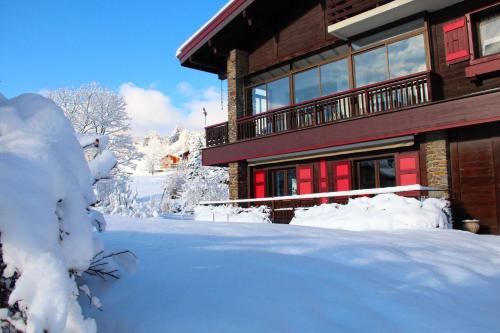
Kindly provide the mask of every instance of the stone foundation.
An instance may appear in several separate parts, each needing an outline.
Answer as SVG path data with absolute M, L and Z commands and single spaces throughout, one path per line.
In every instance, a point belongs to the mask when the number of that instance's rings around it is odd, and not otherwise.
M 427 186 L 445 190 L 444 192 L 430 192 L 428 196 L 442 198 L 449 198 L 450 193 L 449 190 L 449 167 L 448 169 L 449 153 L 447 135 L 445 131 L 440 132 L 426 133 L 425 138 L 426 168 L 427 172 Z

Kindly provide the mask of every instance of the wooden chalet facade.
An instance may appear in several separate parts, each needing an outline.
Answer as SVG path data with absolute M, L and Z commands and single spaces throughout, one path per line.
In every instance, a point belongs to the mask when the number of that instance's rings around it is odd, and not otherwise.
M 207 148 L 203 150 L 203 165 L 229 166 L 231 199 L 257 198 L 418 184 L 439 188 L 452 202 L 456 221 L 468 218 L 480 219 L 483 232 L 500 234 L 500 1 L 482 0 L 293 0 L 283 1 L 234 0 L 178 50 L 181 65 L 217 74 L 228 82 L 228 122 L 206 127 Z

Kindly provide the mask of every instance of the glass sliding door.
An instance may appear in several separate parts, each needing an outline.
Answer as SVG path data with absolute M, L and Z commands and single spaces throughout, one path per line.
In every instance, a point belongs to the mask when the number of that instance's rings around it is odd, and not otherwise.
M 294 91 L 295 103 L 299 103 L 317 98 L 320 96 L 320 85 L 319 72 L 318 67 L 314 67 L 314 68 L 298 73 L 294 75 Z
M 267 83 L 267 90 L 268 98 L 267 102 L 268 110 L 276 109 L 290 105 L 290 94 L 289 77 L 284 78 Z

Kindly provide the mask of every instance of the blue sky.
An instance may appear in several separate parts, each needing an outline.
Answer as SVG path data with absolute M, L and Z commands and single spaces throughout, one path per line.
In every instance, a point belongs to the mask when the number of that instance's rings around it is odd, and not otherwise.
M 77 86 L 83 83 L 96 81 L 105 86 L 118 91 L 135 88 L 147 93 L 164 94 L 163 107 L 175 109 L 181 122 L 185 122 L 196 102 L 209 102 L 216 106 L 215 99 L 220 99 L 220 83 L 215 75 L 180 67 L 175 55 L 178 47 L 225 4 L 228 0 L 198 0 L 192 1 L 150 0 L 30 0 L 0 0 L 0 92 L 9 98 L 24 92 L 35 92 L 66 86 Z M 171 126 L 164 126 L 161 130 L 168 130 Z M 144 132 L 145 128 L 135 131 Z

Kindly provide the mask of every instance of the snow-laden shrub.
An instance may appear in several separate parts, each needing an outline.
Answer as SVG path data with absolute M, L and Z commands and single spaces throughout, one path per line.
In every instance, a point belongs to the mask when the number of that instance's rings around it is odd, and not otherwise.
M 372 198 L 364 197 L 349 200 L 346 205 L 336 204 L 325 204 L 302 210 L 296 210 L 291 224 L 336 229 L 357 230 L 425 229 L 432 228 L 448 229 L 452 227 L 451 217 L 449 202 L 441 199 L 428 198 L 422 202 L 414 198 L 405 197 L 394 194 L 381 194 Z
M 96 332 L 95 321 L 83 318 L 77 298 L 79 293 L 75 278 L 86 270 L 95 254 L 95 244 L 92 223 L 87 207 L 96 201 L 91 185 L 95 180 L 91 173 L 73 129 L 61 110 L 51 101 L 35 94 L 25 94 L 11 100 L 0 101 L 0 240 L 2 247 L 2 274 L 1 293 L 5 303 L 0 305 L 0 316 L 3 331 L 50 332 Z
M 166 179 L 162 205 L 162 211 L 169 213 L 193 213 L 196 206 L 202 201 L 211 201 L 228 200 L 229 196 L 228 179 L 228 172 L 226 168 L 212 167 L 203 167 L 201 161 L 201 151 L 202 143 L 200 142 L 198 147 L 193 147 L 188 161 L 184 163 L 174 172 L 169 174 Z
M 208 206 L 200 205 L 195 207 L 194 212 L 194 220 L 199 221 L 228 222 L 251 223 L 271 223 L 270 218 L 270 210 L 265 206 L 246 208 L 237 207 L 229 205 L 213 206 Z

